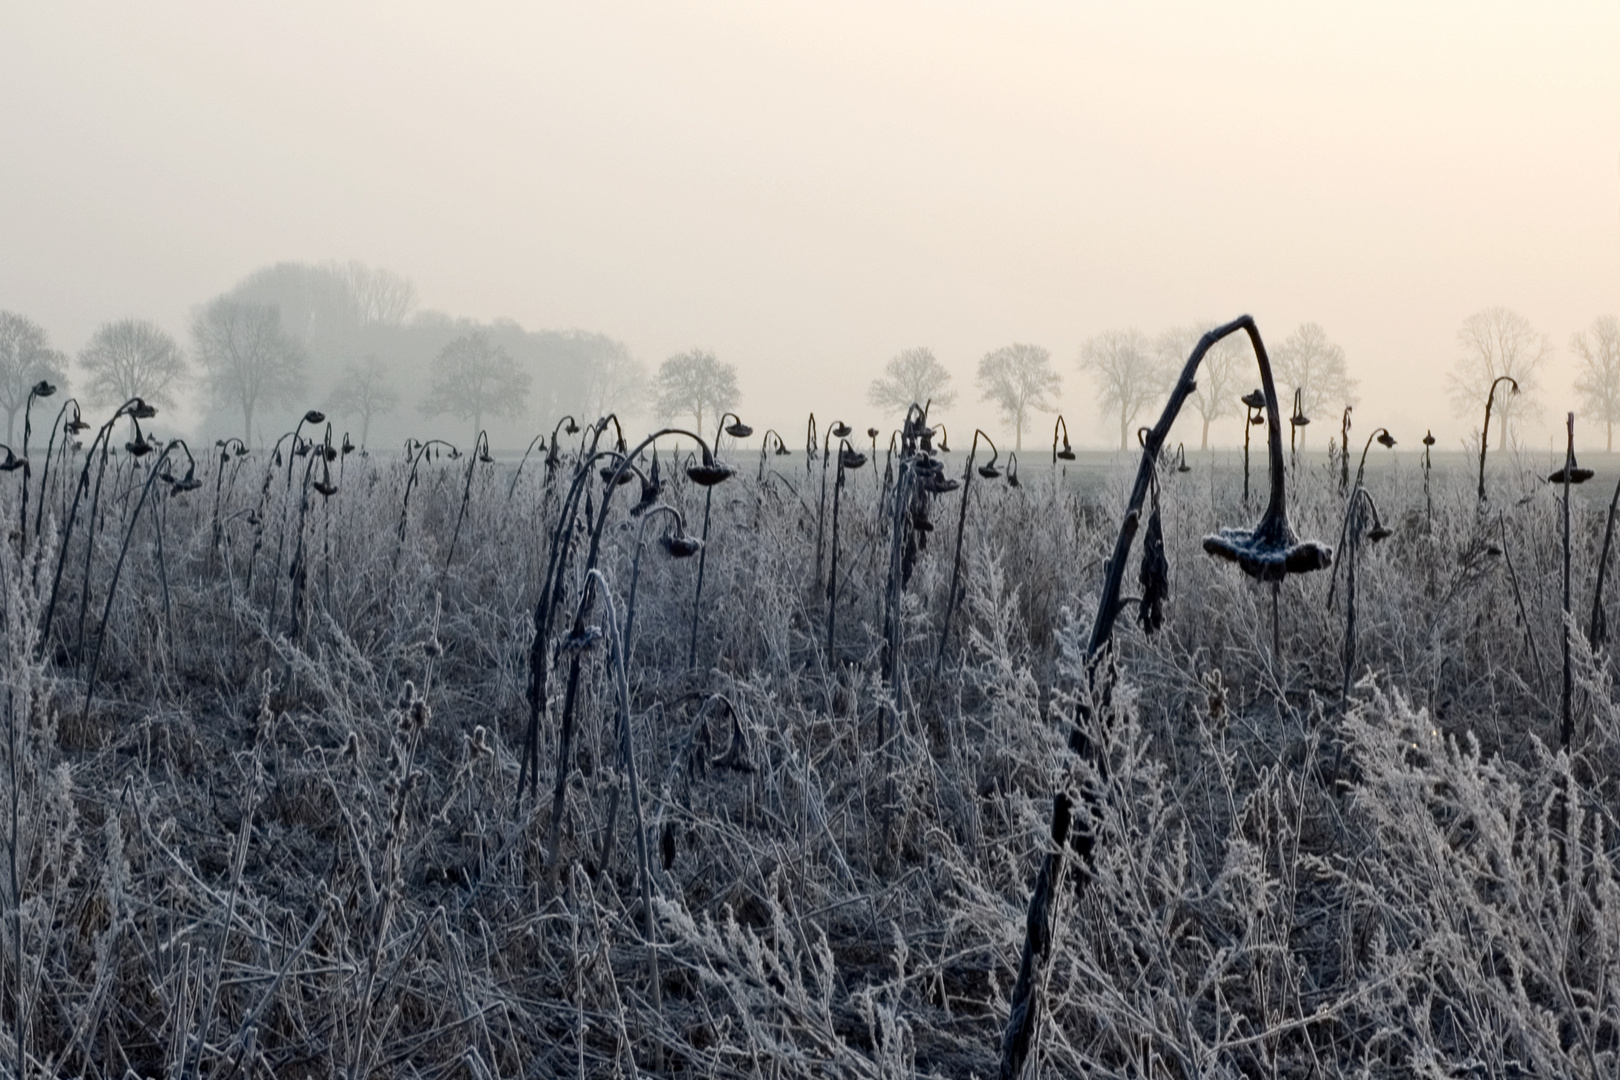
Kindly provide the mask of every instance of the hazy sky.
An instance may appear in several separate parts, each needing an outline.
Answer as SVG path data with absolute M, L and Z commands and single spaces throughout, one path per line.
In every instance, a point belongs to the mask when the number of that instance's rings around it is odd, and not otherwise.
M 1406 442 L 1431 425 L 1454 446 L 1464 433 L 1442 392 L 1462 318 L 1493 303 L 1520 310 L 1559 347 L 1541 426 L 1549 433 L 1573 402 L 1567 338 L 1601 313 L 1620 313 L 1620 4 L 1471 4 L 609 3 L 0 3 L 0 306 L 40 320 L 58 347 L 76 352 L 100 320 L 138 313 L 183 334 L 189 309 L 268 261 L 360 258 L 410 275 L 425 306 L 474 317 L 509 316 L 532 328 L 584 327 L 622 338 L 651 368 L 672 352 L 702 345 L 739 367 L 748 420 L 801 431 L 804 409 L 866 425 L 865 383 L 895 351 L 927 344 L 957 376 L 961 427 L 994 419 L 970 387 L 978 357 L 1013 340 L 1048 346 L 1063 371 L 1070 430 L 1102 445 L 1114 430 L 1073 368 L 1081 341 L 1101 330 L 1253 315 L 1272 344 L 1309 319 L 1344 346 L 1363 389 L 1357 429 L 1385 422 Z

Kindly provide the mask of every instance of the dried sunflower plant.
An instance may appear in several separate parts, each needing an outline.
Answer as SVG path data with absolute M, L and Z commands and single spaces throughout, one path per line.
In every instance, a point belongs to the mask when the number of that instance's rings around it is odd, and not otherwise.
M 0 513 L 15 529 L 0 555 L 0 1074 L 8 1076 L 775 1076 L 1612 1076 L 1620 1066 L 1620 903 L 1615 881 L 1620 730 L 1605 578 L 1616 513 L 1583 500 L 1571 431 L 1558 458 L 1493 453 L 1490 473 L 1373 432 L 1353 469 L 1346 410 L 1330 457 L 1301 445 L 1254 320 L 1242 317 L 1200 338 L 1131 458 L 1091 451 L 1076 413 L 1054 425 L 1052 455 L 1008 457 L 954 407 L 955 453 L 934 405 L 807 428 L 806 453 L 735 418 L 635 438 L 621 416 L 551 418 L 510 443 L 485 432 L 460 449 L 424 430 L 403 448 L 351 453 L 342 418 L 290 412 L 279 442 L 222 441 L 196 460 L 144 400 L 95 416 L 68 399 L 12 450 Z M 1232 334 L 1253 348 L 1258 376 L 1235 422 L 1266 442 L 1264 474 L 1231 451 L 1182 448 L 1175 427 L 1213 345 Z

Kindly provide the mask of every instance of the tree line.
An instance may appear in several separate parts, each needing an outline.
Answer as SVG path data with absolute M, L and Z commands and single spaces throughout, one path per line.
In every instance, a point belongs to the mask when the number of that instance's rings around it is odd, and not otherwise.
M 1458 351 L 1445 385 L 1456 416 L 1477 417 L 1494 380 L 1503 375 L 1517 380 L 1520 392 L 1496 401 L 1497 445 L 1505 445 L 1515 424 L 1538 413 L 1543 372 L 1555 353 L 1550 339 L 1517 313 L 1496 305 L 1465 318 L 1457 333 Z M 1086 339 L 1076 358 L 1075 369 L 1091 383 L 1102 419 L 1118 425 L 1118 447 L 1129 448 L 1135 424 L 1145 410 L 1165 398 L 1200 337 L 1216 324 L 1212 321 L 1168 328 L 1153 336 L 1135 328 L 1108 330 Z M 1279 393 L 1298 409 L 1298 416 L 1333 415 L 1360 400 L 1345 352 L 1318 323 L 1303 323 L 1270 351 Z M 977 363 L 976 382 L 981 400 L 995 407 L 1021 447 L 1021 434 L 1036 412 L 1055 413 L 1063 384 L 1048 349 L 1017 343 L 989 352 Z M 1607 449 L 1612 450 L 1613 427 L 1620 418 L 1620 318 L 1602 315 L 1569 339 L 1577 371 L 1574 386 L 1582 415 L 1605 425 Z M 1220 341 L 1206 354 L 1189 404 L 1201 419 L 1200 447 L 1207 450 L 1212 422 L 1239 415 L 1242 395 L 1253 387 L 1254 358 L 1248 338 L 1233 335 Z M 936 410 L 946 411 L 957 401 L 950 372 L 928 348 L 915 347 L 894 355 L 868 389 L 870 404 L 890 411 L 931 399 Z
M 392 433 L 404 438 L 411 416 L 452 416 L 476 429 L 487 423 L 566 411 L 590 412 L 644 381 L 645 375 L 625 345 L 602 334 L 583 331 L 530 331 L 507 319 L 482 323 L 417 308 L 414 284 L 400 274 L 358 263 L 288 263 L 265 266 L 193 309 L 183 342 L 151 320 L 130 317 L 101 324 L 76 358 L 82 381 L 69 388 L 86 407 L 113 407 L 135 396 L 166 408 L 195 391 L 207 434 L 237 434 L 252 445 L 273 436 L 284 418 L 316 404 L 353 425 L 363 444 L 378 421 L 398 419 Z M 46 330 L 22 314 L 0 311 L 0 412 L 4 412 L 10 441 L 30 390 L 41 379 L 63 387 L 69 382 L 69 357 L 51 346 Z
M 364 446 L 375 422 L 406 412 L 430 418 L 448 415 L 477 431 L 489 423 L 551 417 L 573 412 L 592 417 L 650 406 L 660 420 L 691 419 L 700 431 L 739 405 L 738 369 L 701 347 L 668 357 L 651 377 L 624 344 L 602 334 L 582 331 L 529 331 L 508 319 L 482 323 L 417 309 L 414 284 L 393 271 L 352 263 L 281 263 L 261 268 L 193 311 L 185 345 L 149 319 L 121 318 L 100 325 L 76 358 L 84 381 L 75 391 L 86 405 L 112 407 L 135 396 L 165 408 L 194 386 L 210 411 L 204 428 L 261 443 L 266 413 L 295 412 L 315 402 L 355 426 Z M 1075 371 L 1089 383 L 1101 418 L 1116 429 L 1120 448 L 1130 447 L 1136 421 L 1165 394 L 1199 338 L 1214 323 L 1192 323 L 1149 334 L 1133 327 L 1103 331 L 1085 340 L 1074 360 Z M 1496 403 L 1497 445 L 1505 445 L 1515 423 L 1534 414 L 1553 344 L 1515 311 L 1493 306 L 1464 319 L 1447 388 L 1457 415 L 1476 415 L 1492 382 L 1501 375 L 1515 379 L 1520 392 Z M 1035 414 L 1056 412 L 1064 383 L 1047 348 L 1015 342 L 984 354 L 974 372 L 977 393 L 1013 431 L 1016 448 Z M 1279 391 L 1305 416 L 1334 414 L 1358 400 L 1345 351 L 1316 323 L 1303 323 L 1273 348 Z M 37 382 L 68 383 L 68 356 L 52 347 L 44 329 L 23 315 L 0 310 L 0 410 L 5 413 L 8 445 L 15 437 L 17 416 Z M 1569 348 L 1578 372 L 1574 385 L 1583 415 L 1605 425 L 1608 448 L 1620 413 L 1620 319 L 1605 315 L 1571 336 Z M 868 387 L 868 401 L 888 413 L 931 400 L 936 416 L 957 404 L 951 373 L 928 348 L 915 346 L 894 355 Z M 1190 404 L 1201 419 L 1200 447 L 1208 449 L 1211 424 L 1238 415 L 1254 369 L 1248 340 L 1234 336 L 1218 343 L 1205 359 Z

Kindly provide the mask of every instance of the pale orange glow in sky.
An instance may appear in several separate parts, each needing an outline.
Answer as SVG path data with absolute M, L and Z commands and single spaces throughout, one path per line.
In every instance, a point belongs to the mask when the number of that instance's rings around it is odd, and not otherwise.
M 132 314 L 154 318 L 183 339 L 189 310 L 261 264 L 358 258 L 411 276 L 424 306 L 482 318 L 507 315 L 530 327 L 596 329 L 624 340 L 650 368 L 672 352 L 699 345 L 738 365 L 749 422 L 799 431 L 806 409 L 866 426 L 865 385 L 891 354 L 928 345 L 956 375 L 961 423 L 993 421 L 970 385 L 979 356 L 1013 340 L 1049 347 L 1065 377 L 1064 410 L 1081 442 L 1106 447 L 1114 436 L 1073 364 L 1082 341 L 1102 330 L 1254 315 L 1272 343 L 1312 320 L 1344 347 L 1361 386 L 1358 431 L 1386 423 L 1409 446 L 1431 425 L 1449 447 L 1466 437 L 1442 390 L 1463 318 L 1493 303 L 1519 310 L 1558 348 L 1530 446 L 1544 448 L 1574 400 L 1568 338 L 1601 314 L 1620 313 L 1620 5 L 1602 3 L 1359 5 L 886 3 L 9 4 L 0 14 L 0 302 L 45 324 L 57 346 L 75 352 L 101 320 Z

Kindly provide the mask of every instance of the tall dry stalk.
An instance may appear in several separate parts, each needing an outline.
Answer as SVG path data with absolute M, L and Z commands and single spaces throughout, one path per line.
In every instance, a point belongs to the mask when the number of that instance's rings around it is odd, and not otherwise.
M 1269 358 L 1253 318 L 1244 316 L 1203 335 L 1186 363 L 1159 420 L 1144 436 L 1142 457 L 1106 573 L 1085 656 L 1087 679 L 1094 682 L 1121 607 L 1120 596 L 1126 564 L 1158 458 L 1177 414 L 1195 388 L 1195 374 L 1204 356 L 1217 341 L 1241 329 L 1247 333 L 1257 359 L 1266 403 L 1270 473 L 1270 499 L 1260 522 L 1252 529 L 1223 529 L 1203 541 L 1205 551 L 1238 563 L 1242 571 L 1259 580 L 1279 583 L 1285 575 L 1322 569 L 1331 562 L 1331 550 L 1313 541 L 1298 541 L 1288 523 L 1279 413 Z M 1036 915 L 1042 896 L 1039 886 L 1032 899 L 1020 970 L 1031 969 L 1030 979 L 1020 978 L 1002 1041 L 1001 1077 L 1021 1077 L 1025 1061 L 1038 1036 L 1040 970 L 1044 968 L 1046 935 L 1038 932 Z M 1071 749 L 1090 759 L 1092 743 L 1078 715 L 1070 737 Z M 1068 820 L 1067 800 L 1055 800 L 1053 835 L 1060 818 Z M 1079 841 L 1089 852 L 1094 840 L 1089 826 L 1081 831 Z M 1111 699 L 1109 686 L 1087 688 L 1100 691 L 1094 699 L 1106 703 Z
M 836 671 L 837 658 L 835 643 L 835 628 L 838 591 L 840 516 L 841 497 L 845 484 L 846 472 L 861 468 L 867 461 L 866 456 L 854 450 L 847 440 L 841 439 L 838 454 L 838 464 L 834 495 L 830 565 L 830 571 L 827 589 L 826 649 L 828 670 Z
M 959 590 L 966 517 L 978 441 L 982 438 L 991 446 L 992 459 L 978 471 L 987 480 L 999 477 L 1000 473 L 995 464 L 1000 454 L 990 437 L 976 428 L 962 475 L 959 515 L 950 583 L 947 594 L 947 602 L 934 669 L 936 683 L 940 676 L 949 641 L 952 623 L 960 595 Z
M 1519 386 L 1516 380 L 1510 376 L 1504 375 L 1496 378 L 1489 386 L 1480 443 L 1478 478 L 1477 505 L 1482 508 L 1486 500 L 1485 473 L 1489 427 L 1495 392 L 1501 383 L 1506 382 L 1511 385 L 1511 392 L 1516 396 L 1519 392 Z

